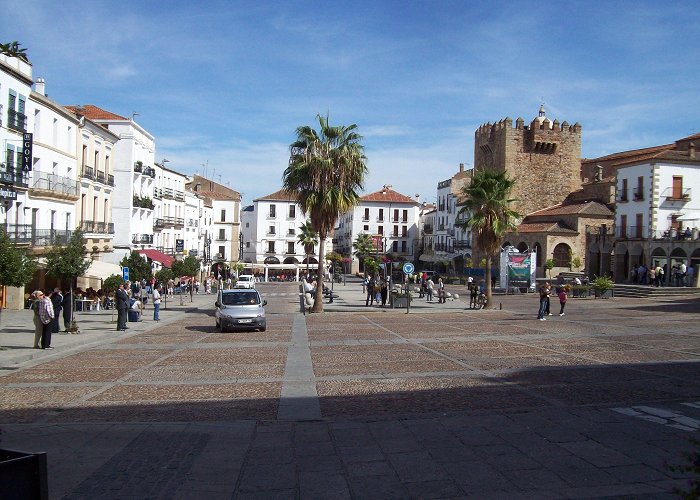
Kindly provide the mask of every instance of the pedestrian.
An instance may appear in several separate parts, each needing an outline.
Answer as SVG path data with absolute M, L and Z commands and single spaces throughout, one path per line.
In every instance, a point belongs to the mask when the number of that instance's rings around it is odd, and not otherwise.
M 70 331 L 71 319 L 73 309 L 72 296 L 70 289 L 65 292 L 63 296 L 62 310 L 64 326 L 66 331 Z
M 665 273 L 664 269 L 661 265 L 657 263 L 656 272 L 656 287 L 663 286 L 664 286 L 664 273 Z
M 154 318 L 153 316 L 154 321 L 159 322 L 159 313 L 161 301 L 160 290 L 160 286 L 153 288 L 152 297 L 153 304 L 154 310 Z
M 388 295 L 388 277 L 387 279 L 382 281 L 381 285 L 380 290 L 381 301 L 382 307 L 385 307 L 387 301 Z
M 46 296 L 42 293 L 38 306 L 39 319 L 40 319 L 42 325 L 41 348 L 47 350 L 54 349 L 51 345 L 52 323 L 54 316 L 54 312 L 52 303 L 49 297 Z
M 558 289 L 558 294 L 560 305 L 560 311 L 559 316 L 563 316 L 565 315 L 564 311 L 567 300 L 567 291 L 565 286 L 563 286 Z
M 373 304 L 375 299 L 375 281 L 374 277 L 369 277 L 371 278 L 367 281 L 366 288 L 366 306 L 369 306 Z
M 545 315 L 550 316 L 552 316 L 551 309 L 550 311 L 551 299 L 551 293 L 552 291 L 551 286 L 549 282 L 546 282 L 547 293 L 546 302 L 546 306 Z
M 117 310 L 117 331 L 123 331 L 127 328 L 126 324 L 129 305 L 129 297 L 125 290 L 125 286 L 122 282 L 119 287 L 115 293 L 115 306 Z
M 477 300 L 478 294 L 479 288 L 478 290 L 478 285 L 472 281 L 469 283 L 470 301 L 470 306 L 469 304 L 470 309 L 475 308 L 477 308 Z
M 438 279 L 437 287 L 438 303 L 445 303 L 446 301 L 446 296 L 444 284 L 442 277 Z
M 539 289 L 539 307 L 538 312 L 537 319 L 541 321 L 546 321 L 546 319 L 544 318 L 547 306 L 549 295 L 549 283 L 545 282 Z
M 695 283 L 694 268 L 692 261 L 687 267 L 686 272 L 686 276 L 687 286 L 690 287 L 695 287 Z
M 54 313 L 51 324 L 51 333 L 59 333 L 60 329 L 59 324 L 59 317 L 62 307 L 63 300 L 63 296 L 59 288 L 55 288 L 50 298 L 52 305 Z
M 427 302 L 432 302 L 432 301 L 435 285 L 432 279 L 433 278 L 428 278 L 426 284 L 426 292 Z
M 39 290 L 35 290 L 32 295 L 33 301 L 31 307 L 33 311 L 33 321 L 35 329 L 35 335 L 33 349 L 40 349 L 41 347 L 40 343 L 42 339 L 43 327 L 39 314 L 40 303 L 43 297 L 43 292 Z

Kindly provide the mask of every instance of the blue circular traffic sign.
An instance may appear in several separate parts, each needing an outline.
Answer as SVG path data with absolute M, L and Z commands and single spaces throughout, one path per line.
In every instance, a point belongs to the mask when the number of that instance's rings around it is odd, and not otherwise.
M 403 264 L 403 273 L 407 275 L 412 274 L 413 274 L 414 270 L 414 266 L 412 263 L 408 262 Z

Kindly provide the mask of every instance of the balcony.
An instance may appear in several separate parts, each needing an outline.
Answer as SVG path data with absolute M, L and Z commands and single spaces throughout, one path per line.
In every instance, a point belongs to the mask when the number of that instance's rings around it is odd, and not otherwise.
M 628 202 L 628 194 L 626 190 L 619 192 L 618 195 L 617 201 L 620 202 Z
M 636 201 L 643 201 L 644 199 L 644 189 L 642 188 L 637 188 L 632 191 L 633 195 L 633 200 Z
M 132 238 L 132 244 L 153 244 L 154 239 L 154 235 L 152 234 L 134 234 Z
M 86 179 L 93 180 L 95 179 L 94 170 L 92 167 L 87 166 L 83 166 L 81 177 Z
M 635 226 L 623 227 L 625 226 L 616 228 L 616 237 L 622 239 L 643 239 L 647 237 L 647 230 L 646 226 Z
M 685 203 L 691 200 L 691 188 L 681 189 L 669 187 L 662 192 L 661 197 L 666 199 L 666 201 L 673 202 L 680 202 Z
M 182 218 L 172 217 L 168 216 L 164 216 L 162 219 L 165 227 L 184 227 L 184 219 Z
M 292 236 L 292 237 L 296 235 L 296 233 L 295 229 L 289 229 L 287 235 L 288 236 Z
M 86 233 L 103 234 L 114 234 L 114 227 L 113 223 L 107 223 L 99 221 L 83 220 L 80 224 L 81 230 Z
M 79 182 L 66 177 L 60 176 L 35 170 L 32 175 L 33 179 L 30 189 L 30 194 L 35 197 L 50 198 L 65 200 L 76 201 L 79 196 Z
M 106 184 L 113 187 L 115 186 L 115 183 L 114 176 L 110 174 L 107 175 L 107 180 Z
M 154 230 L 158 231 L 162 230 L 165 226 L 164 221 L 162 218 L 158 218 L 154 220 L 154 224 L 153 226 Z
M 199 221 L 195 219 L 188 219 L 187 224 L 188 227 L 198 227 L 199 224 L 198 223 Z
M 19 131 L 23 132 L 26 131 L 27 117 L 23 114 L 13 110 L 8 110 L 8 120 L 7 127 L 13 130 Z
M 97 171 L 95 176 L 95 180 L 100 183 L 105 184 L 105 172 L 101 171 Z
M 676 241 L 696 241 L 700 236 L 700 231 L 696 228 L 690 229 L 692 228 L 681 229 L 674 227 L 664 230 L 656 230 L 650 231 L 650 237 L 655 240 Z
M 142 172 L 144 176 L 148 176 L 152 178 L 155 178 L 156 174 L 156 172 L 154 168 L 147 166 L 145 167 L 143 167 L 143 171 Z
M 18 187 L 23 187 L 27 188 L 29 185 L 29 178 L 27 174 L 21 171 L 15 171 L 14 167 L 14 163 L 3 164 L 0 165 L 0 183 L 11 185 Z
M 215 255 L 214 253 L 214 260 L 221 261 L 225 261 L 225 254 L 220 253 L 216 253 Z
M 154 188 L 154 192 L 153 195 L 154 199 L 162 199 L 162 192 L 160 188 Z
M 23 245 L 28 245 L 31 247 L 46 247 L 58 245 L 66 245 L 73 232 L 69 230 L 45 229 L 38 229 L 29 224 L 7 224 L 3 226 L 5 232 L 13 243 Z
M 140 197 L 135 195 L 133 198 L 133 208 L 142 208 L 152 210 L 154 209 L 154 205 L 150 197 Z
M 137 161 L 134 165 L 134 172 L 141 173 L 143 170 L 143 165 L 141 161 Z
M 171 188 L 161 188 L 161 194 L 162 198 L 169 199 L 173 199 L 177 201 L 184 201 L 184 193 L 181 191 L 174 190 Z
M 454 243 L 454 248 L 457 249 L 470 249 L 471 247 L 471 240 L 455 240 Z
M 438 231 L 443 231 L 445 230 L 445 226 L 444 224 L 440 224 L 438 227 Z
M 384 221 L 384 217 L 382 216 L 378 216 L 380 217 L 377 217 L 376 221 L 379 223 L 383 223 Z
M 433 226 L 431 225 L 427 225 L 427 224 L 423 226 L 423 230 L 424 234 L 433 234 Z

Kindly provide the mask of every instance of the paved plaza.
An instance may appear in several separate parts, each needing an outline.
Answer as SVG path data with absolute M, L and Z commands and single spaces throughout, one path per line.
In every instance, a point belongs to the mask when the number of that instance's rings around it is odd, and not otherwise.
M 157 324 L 148 317 L 118 333 L 110 311 L 79 313 L 80 335 L 55 335 L 53 351 L 31 350 L 33 335 L 30 311 L 4 311 L 0 320 L 0 419 L 3 448 L 48 452 L 50 498 L 272 498 L 356 498 L 675 498 L 673 488 L 686 488 L 687 474 L 670 471 L 668 464 L 683 464 L 700 427 L 700 299 L 570 299 L 563 318 L 555 301 L 547 321 L 535 321 L 538 300 L 533 295 L 495 296 L 492 310 L 468 310 L 466 297 L 443 304 L 415 300 L 410 310 L 366 306 L 360 283 L 334 284 L 338 296 L 323 314 L 300 314 L 296 283 L 269 283 L 258 287 L 268 302 L 267 332 L 222 333 L 214 329 L 213 295 L 171 300 Z

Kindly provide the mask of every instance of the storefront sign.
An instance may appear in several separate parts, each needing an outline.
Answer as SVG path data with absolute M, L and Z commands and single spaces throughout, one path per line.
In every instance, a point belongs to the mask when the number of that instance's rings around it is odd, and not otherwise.
M 23 133 L 22 154 L 22 167 L 24 171 L 32 171 L 32 157 L 33 137 L 33 133 Z
M 184 239 L 176 239 L 175 242 L 175 247 L 176 253 L 183 253 L 184 249 Z

